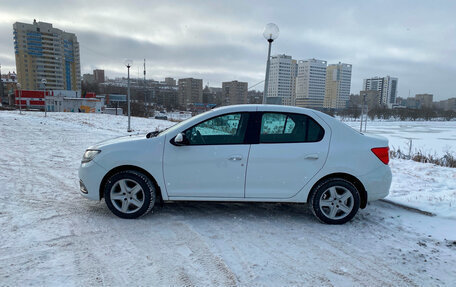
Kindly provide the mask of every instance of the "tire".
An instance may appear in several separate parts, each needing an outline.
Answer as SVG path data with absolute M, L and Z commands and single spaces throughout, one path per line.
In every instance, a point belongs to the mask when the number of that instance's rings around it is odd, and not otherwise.
M 310 199 L 310 207 L 314 215 L 322 222 L 328 224 L 343 224 L 351 220 L 355 216 L 359 209 L 360 205 L 360 196 L 356 187 L 350 182 L 341 178 L 331 178 L 325 180 L 316 186 L 312 191 Z
M 148 213 L 154 206 L 156 198 L 156 189 L 154 184 L 149 177 L 140 172 L 131 170 L 127 170 L 118 172 L 112 175 L 107 181 L 104 188 L 104 196 L 106 204 L 112 213 L 119 217 L 127 219 L 134 219 L 142 216 Z

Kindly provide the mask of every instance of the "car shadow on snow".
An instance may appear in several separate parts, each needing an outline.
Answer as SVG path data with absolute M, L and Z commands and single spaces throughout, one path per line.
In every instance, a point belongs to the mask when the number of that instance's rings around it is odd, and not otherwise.
M 315 217 L 307 204 L 289 203 L 228 202 L 217 202 L 189 201 L 187 202 L 173 202 L 162 204 L 157 204 L 151 213 L 143 217 L 144 219 L 151 220 L 162 217 L 166 217 L 185 218 L 185 220 L 199 219 L 210 220 L 230 220 L 235 219 L 239 220 L 262 221 L 270 221 L 297 222 L 313 224 L 322 224 Z M 370 214 L 360 210 L 353 220 L 347 224 L 355 224 L 366 217 L 370 217 Z
M 157 204 L 150 213 L 140 218 L 139 221 L 164 222 L 170 219 L 172 220 L 199 221 L 213 222 L 218 221 L 231 221 L 236 220 L 240 221 L 263 222 L 296 223 L 304 224 L 334 226 L 321 223 L 312 213 L 307 204 L 289 203 L 228 202 L 181 201 L 183 202 L 172 202 L 161 204 Z M 113 214 L 109 210 L 103 201 L 99 203 L 87 206 L 89 212 L 100 218 L 109 218 L 122 221 L 131 221 L 128 219 L 124 219 L 118 218 Z M 376 220 L 374 215 L 367 210 L 360 210 L 354 218 L 343 226 L 352 225 L 369 225 Z

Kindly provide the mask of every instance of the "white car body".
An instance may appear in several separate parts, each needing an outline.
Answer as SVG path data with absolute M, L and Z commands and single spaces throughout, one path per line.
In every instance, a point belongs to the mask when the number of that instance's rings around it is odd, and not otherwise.
M 108 175 L 115 171 L 129 168 L 141 171 L 152 179 L 158 188 L 162 199 L 166 201 L 190 200 L 215 201 L 294 202 L 299 203 L 308 203 L 310 190 L 322 179 L 336 175 L 347 179 L 359 188 L 360 196 L 360 207 L 364 208 L 368 201 L 376 200 L 388 196 L 392 176 L 389 166 L 381 161 L 370 149 L 377 147 L 388 147 L 387 138 L 363 135 L 337 120 L 323 113 L 314 110 L 287 106 L 263 105 L 238 105 L 218 108 L 192 118 L 169 129 L 154 137 L 147 138 L 143 135 L 134 135 L 106 141 L 88 148 L 101 151 L 90 162 L 80 164 L 79 175 L 84 187 L 84 196 L 93 200 L 100 200 L 103 196 L 103 187 Z M 325 130 L 321 140 L 317 142 L 281 143 L 267 144 L 258 143 L 248 144 L 188 145 L 175 145 L 172 141 L 176 136 L 199 123 L 217 116 L 240 112 L 260 113 L 264 112 L 302 114 L 309 116 Z

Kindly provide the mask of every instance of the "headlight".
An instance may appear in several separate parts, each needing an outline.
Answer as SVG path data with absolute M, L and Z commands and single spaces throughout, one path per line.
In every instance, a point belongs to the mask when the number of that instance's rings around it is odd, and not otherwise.
M 86 163 L 91 161 L 97 154 L 101 152 L 101 150 L 93 150 L 90 149 L 86 150 L 83 156 L 81 163 Z

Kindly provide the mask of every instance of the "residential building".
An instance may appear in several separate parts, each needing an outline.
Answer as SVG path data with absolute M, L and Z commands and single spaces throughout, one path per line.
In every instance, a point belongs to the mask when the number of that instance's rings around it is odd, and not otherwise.
M 446 111 L 456 111 L 456 98 L 448 98 L 450 99 L 440 101 L 435 103 L 436 108 Z
M 420 109 L 421 107 L 421 102 L 417 99 L 413 97 L 408 97 L 405 101 L 405 107 L 411 109 Z
M 8 105 L 13 105 L 14 103 L 13 96 L 15 92 L 17 89 L 17 78 L 15 73 L 13 72 L 14 73 L 9 72 L 8 74 L 1 75 L 1 70 L 0 73 L 0 100 L 1 104 Z
M 164 81 L 166 85 L 171 86 L 176 86 L 176 80 L 174 78 L 170 77 L 166 77 Z
M 374 77 L 363 80 L 363 91 L 373 90 L 380 91 L 381 95 L 381 101 L 380 99 L 381 104 L 390 107 L 396 103 L 397 91 L 398 82 L 398 78 L 394 77 L 387 76 L 385 77 Z
M 54 90 L 81 90 L 81 84 L 80 59 L 79 44 L 75 34 L 65 32 L 57 28 L 53 28 L 52 24 L 34 20 L 33 24 L 28 24 L 19 22 L 13 23 L 14 45 L 18 80 L 24 90 L 41 90 L 45 88 Z M 46 79 L 45 87 L 41 82 Z
M 293 93 L 295 79 L 292 78 L 296 76 L 296 60 L 293 60 L 291 56 L 283 54 L 281 55 L 271 56 L 269 74 L 268 89 L 266 97 L 266 104 L 293 105 L 293 99 L 294 91 Z
M 105 75 L 104 70 L 98 69 L 94 69 L 96 70 L 93 70 L 94 81 L 97 83 L 104 83 L 105 81 Z
M 419 101 L 421 103 L 421 107 L 424 108 L 432 108 L 433 106 L 433 94 L 416 94 L 415 97 L 415 99 Z
M 189 104 L 196 103 L 202 103 L 203 99 L 202 98 L 202 89 L 203 91 L 202 84 L 203 86 L 202 79 L 187 78 L 178 80 L 178 105 L 182 108 L 186 109 Z
M 296 101 L 295 105 L 301 107 L 305 107 L 318 109 L 322 109 L 324 105 L 325 90 L 327 62 L 323 60 L 311 59 L 307 60 L 300 60 L 297 64 L 296 91 Z
M 223 82 L 222 84 L 223 96 L 223 105 L 228 105 L 245 104 L 247 103 L 248 87 L 248 83 L 246 82 L 230 81 L 232 82 Z
M 95 78 L 93 74 L 83 74 L 83 82 L 86 84 L 94 84 L 95 82 Z
M 338 62 L 338 64 L 332 64 L 327 66 L 326 71 L 325 93 L 324 102 L 324 107 L 334 109 L 341 109 L 345 108 L 349 99 L 351 83 L 352 65 Z

